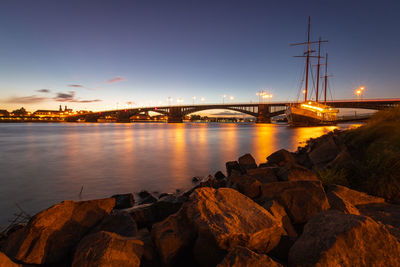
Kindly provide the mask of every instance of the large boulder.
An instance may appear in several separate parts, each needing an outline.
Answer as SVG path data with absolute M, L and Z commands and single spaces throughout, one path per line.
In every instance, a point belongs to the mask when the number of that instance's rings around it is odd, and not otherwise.
M 262 183 L 266 183 L 279 181 L 278 180 L 274 170 L 277 168 L 267 167 L 263 167 L 259 168 L 251 169 L 247 171 L 247 175 L 248 175 L 256 179 Z
M 315 173 L 309 169 L 306 168 L 300 165 L 291 163 L 288 163 L 278 169 L 277 174 L 279 180 L 282 181 L 288 181 L 307 180 L 311 180 L 318 181 L 319 179 Z
M 327 193 L 327 196 L 330 206 L 331 209 L 340 211 L 345 213 L 348 214 L 360 215 L 360 213 L 358 209 L 349 202 L 342 198 L 336 193 L 332 191 Z
M 154 223 L 159 222 L 163 220 L 170 215 L 175 213 L 179 210 L 182 205 L 182 201 L 175 196 L 167 196 L 162 198 L 158 201 L 154 203 L 150 204 L 145 204 L 133 207 L 133 208 L 122 210 L 129 213 L 137 224 L 138 228 L 148 227 L 150 229 Z
M 365 193 L 353 190 L 348 188 L 344 186 L 336 185 L 329 185 L 327 188 L 327 192 L 333 192 L 338 196 L 344 200 L 348 202 L 354 206 L 361 205 L 376 203 L 384 203 L 385 201 L 383 198 L 372 196 Z
M 284 182 L 279 182 L 264 184 L 261 187 L 261 195 L 257 201 L 257 202 L 261 203 L 268 200 L 276 200 L 284 207 L 293 224 L 300 224 L 305 223 L 315 215 L 320 212 L 328 210 L 330 206 L 323 187 L 321 181 L 288 181 Z
M 292 154 L 288 151 L 284 149 L 282 149 L 272 153 L 269 157 L 268 155 L 267 160 L 268 164 L 272 165 L 274 164 L 281 167 L 288 163 L 296 164 L 297 163 L 296 160 Z
M 107 267 L 136 266 L 136 267 L 140 266 L 140 259 L 143 253 L 143 242 L 132 238 L 123 237 L 117 234 L 102 231 L 87 236 L 80 241 L 75 252 L 72 265 L 74 267 Z
M 246 266 L 259 267 L 263 267 L 267 266 L 272 267 L 278 267 L 283 266 L 272 259 L 268 256 L 264 254 L 258 254 L 252 251 L 245 247 L 237 246 L 230 251 L 223 260 L 217 267 L 242 267 Z
M 400 266 L 400 243 L 388 231 L 383 225 L 378 223 L 367 217 L 341 213 L 338 211 L 329 211 L 318 214 L 305 225 L 303 233 L 290 250 L 289 255 L 289 265 L 294 266 Z
M 178 213 L 169 217 L 162 222 L 153 226 L 152 235 L 162 259 L 164 263 L 170 264 L 178 254 L 183 252 L 188 248 L 194 246 L 193 253 L 196 260 L 201 266 L 210 265 L 215 265 L 222 260 L 227 251 L 238 245 L 247 247 L 259 253 L 266 253 L 275 247 L 279 242 L 281 235 L 286 234 L 282 224 L 267 211 L 249 198 L 230 188 L 221 188 L 217 190 L 206 187 L 197 189 L 193 192 L 188 201 L 182 207 Z
M 229 180 L 229 183 L 230 187 L 237 189 L 239 192 L 251 198 L 255 198 L 259 196 L 260 194 L 260 190 L 262 183 L 257 179 L 252 176 L 246 174 L 244 175 L 232 175 Z
M 357 207 L 361 215 L 370 217 L 376 221 L 381 223 L 385 225 L 391 234 L 397 238 L 400 242 L 400 205 L 396 204 L 382 203 L 369 203 L 371 204 L 358 205 Z
M 176 214 L 171 215 L 161 222 L 157 223 L 153 225 L 151 233 L 152 239 L 155 245 L 160 256 L 162 262 L 167 265 L 172 265 L 176 263 L 180 258 L 185 256 L 186 252 L 194 242 L 196 235 L 195 230 L 189 221 L 183 209 Z
M 137 227 L 136 223 L 128 212 L 115 212 L 105 216 L 103 220 L 93 229 L 92 228 L 91 233 L 103 231 L 115 233 L 127 237 L 132 237 L 136 235 L 137 231 Z
M 12 260 L 7 257 L 4 253 L 0 252 L 0 266 L 5 267 L 19 267 L 23 265 L 15 263 Z
M 263 207 L 271 213 L 281 224 L 286 231 L 288 236 L 291 237 L 297 237 L 297 233 L 294 228 L 283 206 L 282 206 L 275 200 L 268 200 L 270 201 L 266 201 L 263 205 Z
M 225 163 L 227 164 L 226 165 L 227 175 L 230 176 L 232 175 L 232 173 L 242 174 L 244 173 L 241 168 L 238 162 L 236 161 L 230 161 Z
M 77 202 L 69 201 L 65 201 L 39 213 L 30 220 L 27 226 L 17 231 L 10 235 L 7 241 L 3 246 L 3 251 L 10 257 L 22 262 L 29 264 L 44 264 L 55 263 L 63 260 L 71 251 L 71 250 L 88 231 L 105 217 L 115 207 L 115 199 L 113 198 Z
M 242 170 L 247 171 L 247 170 L 257 168 L 257 165 L 254 158 L 253 158 L 251 154 L 246 154 L 240 157 L 239 156 L 238 162 Z
M 334 136 L 332 134 L 328 134 L 317 139 L 313 145 L 310 152 L 309 151 L 308 155 L 313 165 L 318 166 L 328 163 L 336 158 L 338 154 L 339 154 L 341 150 L 337 144 L 336 144 Z
M 134 197 L 132 193 L 128 193 L 126 194 L 121 194 L 113 195 L 112 198 L 115 198 L 116 202 L 114 209 L 124 209 L 128 208 L 133 207 L 135 202 Z
M 138 231 L 138 232 L 136 236 L 136 239 L 140 240 L 144 243 L 144 247 L 143 254 L 141 260 L 140 266 L 143 267 L 154 267 L 161 266 L 161 261 L 160 263 L 159 257 L 155 249 L 154 244 L 152 241 L 150 232 L 147 228 L 143 228 Z

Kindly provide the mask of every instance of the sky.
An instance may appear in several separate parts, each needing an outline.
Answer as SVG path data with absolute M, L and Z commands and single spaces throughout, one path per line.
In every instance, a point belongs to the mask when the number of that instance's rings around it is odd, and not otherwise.
M 155 1 L 151 0 L 67 0 L 1 0 L 0 8 L 0 109 L 12 110 L 23 107 L 31 111 L 39 109 L 58 109 L 59 104 L 77 110 L 105 110 L 130 107 L 163 105 L 175 103 L 180 97 L 184 104 L 201 103 L 202 96 L 205 103 L 215 103 L 230 102 L 230 96 L 234 97 L 234 102 L 258 102 L 257 91 L 264 90 L 274 95 L 271 101 L 295 101 L 301 91 L 299 86 L 304 68 L 304 59 L 292 57 L 304 53 L 304 46 L 290 47 L 291 43 L 304 42 L 306 37 L 307 17 L 311 15 L 311 35 L 313 40 L 317 40 L 319 36 L 330 41 L 321 50 L 329 53 L 329 83 L 333 99 L 355 99 L 355 88 L 365 86 L 364 98 L 383 98 L 400 97 L 400 15 L 400 1 L 316 0 L 311 1 L 245 0 L 208 1 L 172 0 Z

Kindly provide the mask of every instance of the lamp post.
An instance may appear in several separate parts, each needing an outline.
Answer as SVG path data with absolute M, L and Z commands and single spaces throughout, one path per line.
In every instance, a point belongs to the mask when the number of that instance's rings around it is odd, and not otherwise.
M 203 98 L 202 96 L 201 99 L 202 104 L 204 104 L 205 100 L 204 96 Z
M 171 101 L 172 101 L 174 100 L 170 97 L 166 98 L 168 99 L 168 105 L 171 106 Z
M 233 103 L 234 97 L 235 96 L 230 96 L 231 103 L 232 101 Z
M 193 102 L 193 106 L 195 104 L 196 96 L 194 96 L 192 98 Z
M 222 98 L 223 96 L 223 104 L 224 104 L 226 96 L 228 95 L 224 94 L 223 94 Z

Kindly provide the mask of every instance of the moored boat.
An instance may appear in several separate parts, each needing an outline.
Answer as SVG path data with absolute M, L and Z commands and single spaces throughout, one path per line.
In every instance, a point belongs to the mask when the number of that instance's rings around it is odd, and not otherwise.
M 307 49 L 302 57 L 306 58 L 305 87 L 302 91 L 304 94 L 304 101 L 290 105 L 285 112 L 288 122 L 292 126 L 305 126 L 328 125 L 336 124 L 337 120 L 337 114 L 340 110 L 330 107 L 327 103 L 327 64 L 328 54 L 324 57 L 320 56 L 321 43 L 327 42 L 329 41 L 319 39 L 318 41 L 310 41 L 310 16 L 308 19 L 308 28 L 307 41 L 302 43 L 293 44 L 293 46 L 298 45 L 307 45 Z M 308 98 L 309 88 L 308 79 L 309 81 L 310 58 L 315 57 L 318 59 L 317 66 L 315 100 L 311 100 Z M 319 88 L 320 62 L 320 58 L 325 58 L 324 93 L 324 103 L 319 102 Z M 316 51 L 309 48 L 313 44 L 318 44 L 318 55 L 314 56 L 310 55 Z

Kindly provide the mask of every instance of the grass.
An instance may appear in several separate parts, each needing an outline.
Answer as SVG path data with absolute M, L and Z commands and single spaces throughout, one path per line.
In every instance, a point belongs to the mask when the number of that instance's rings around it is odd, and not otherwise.
M 377 112 L 364 126 L 347 131 L 340 135 L 341 140 L 349 149 L 353 157 L 353 160 L 342 165 L 329 169 L 319 170 L 319 176 L 323 182 L 329 184 L 334 183 L 343 185 L 391 200 L 400 201 L 400 107 L 398 107 Z

